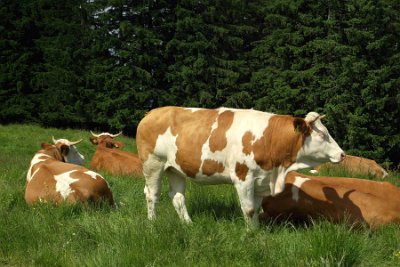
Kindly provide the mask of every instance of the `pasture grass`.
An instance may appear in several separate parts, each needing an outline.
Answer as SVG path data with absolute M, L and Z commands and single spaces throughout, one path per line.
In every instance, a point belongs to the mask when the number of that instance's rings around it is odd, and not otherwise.
M 77 147 L 86 158 L 87 167 L 96 148 L 88 140 L 90 133 L 85 131 L 66 129 L 43 128 L 35 125 L 0 125 L 0 266 L 7 266 L 400 266 L 400 227 L 396 225 L 389 225 L 372 232 L 368 229 L 353 229 L 344 223 L 337 225 L 322 220 L 316 221 L 311 226 L 295 226 L 289 223 L 263 225 L 257 230 L 247 232 L 235 192 L 232 186 L 227 185 L 213 186 L 199 186 L 188 182 L 187 191 L 187 204 L 194 223 L 189 226 L 181 223 L 169 199 L 167 181 L 163 180 L 163 187 L 158 210 L 158 218 L 153 222 L 147 221 L 147 213 L 143 192 L 144 182 L 142 177 L 112 176 L 102 172 L 112 188 L 119 209 L 113 209 L 104 203 L 95 207 L 78 204 L 73 206 L 63 205 L 56 207 L 49 204 L 40 204 L 30 208 L 25 204 L 24 197 L 25 176 L 30 160 L 39 149 L 41 142 L 51 142 L 51 136 L 73 140 L 84 139 Z M 128 151 L 136 151 L 134 140 L 122 135 L 116 139 L 124 142 Z M 387 180 L 399 186 L 399 173 L 391 173 Z

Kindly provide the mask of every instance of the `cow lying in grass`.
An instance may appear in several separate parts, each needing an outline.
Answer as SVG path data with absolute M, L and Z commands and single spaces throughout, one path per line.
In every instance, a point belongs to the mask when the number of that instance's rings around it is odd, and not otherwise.
M 351 224 L 358 225 L 365 223 L 371 228 L 375 228 L 379 226 L 395 222 L 400 224 L 400 189 L 393 185 L 387 182 L 380 182 L 363 179 L 350 178 L 311 176 L 304 175 L 296 172 L 290 172 L 286 178 L 284 191 L 277 195 L 264 198 L 262 205 L 264 212 L 260 217 L 265 220 L 266 219 L 276 221 L 290 221 L 303 223 L 318 218 L 325 218 L 335 223 L 346 221 Z
M 84 162 L 84 158 L 77 150 L 75 145 L 81 141 L 71 142 L 65 139 L 53 140 L 54 145 L 42 143 L 42 149 L 37 152 L 31 161 L 26 178 L 26 182 L 25 199 L 27 204 L 31 205 L 37 202 L 48 202 L 58 204 L 64 202 L 68 203 L 85 202 L 97 202 L 103 199 L 107 200 L 114 207 L 113 195 L 109 186 L 102 176 L 81 166 Z
M 326 163 L 318 166 L 314 170 L 310 171 L 313 173 L 317 173 L 321 171 L 328 171 L 332 170 L 335 171 L 342 170 L 352 176 L 355 175 L 368 175 L 377 178 L 385 178 L 388 174 L 384 168 L 383 168 L 373 160 L 361 157 L 347 155 L 345 159 L 341 163 L 337 164 Z
M 118 174 L 127 175 L 142 175 L 142 163 L 137 155 L 125 151 L 119 150 L 123 148 L 124 144 L 113 139 L 118 136 L 122 133 L 114 134 L 107 133 L 95 134 L 91 132 L 92 136 L 90 139 L 91 143 L 97 146 L 95 153 L 92 158 L 90 165 L 93 170 L 100 171 L 106 171 L 113 175 L 120 175 Z

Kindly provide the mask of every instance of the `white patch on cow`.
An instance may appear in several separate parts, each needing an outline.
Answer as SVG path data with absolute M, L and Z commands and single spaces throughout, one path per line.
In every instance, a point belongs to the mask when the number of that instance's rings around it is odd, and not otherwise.
M 92 178 L 96 180 L 97 179 L 97 175 L 98 176 L 104 179 L 101 175 L 93 171 L 89 170 L 84 172 L 84 173 L 88 175 Z
M 192 112 L 193 113 L 200 110 L 203 110 L 203 108 L 184 108 L 184 110 L 188 110 Z
M 299 189 L 300 189 L 302 184 L 308 180 L 311 180 L 308 178 L 301 177 L 296 175 L 295 180 L 293 183 L 292 190 L 292 199 L 297 202 L 298 202 L 299 198 Z
M 40 169 L 39 167 L 37 170 L 36 168 L 36 171 L 31 175 L 29 179 L 26 180 L 28 181 L 29 183 Z
M 385 172 L 387 171 L 382 168 L 383 173 L 382 178 L 386 178 L 384 177 L 388 176 L 388 172 Z
M 36 153 L 38 154 L 35 154 L 31 161 L 31 163 L 29 169 L 27 173 L 26 179 L 29 183 L 30 182 L 34 174 L 32 174 L 32 170 L 33 166 L 50 158 L 52 158 L 51 157 L 45 154 L 41 153 Z M 35 174 L 37 171 L 36 169 Z
M 288 171 L 285 167 L 281 166 L 277 166 L 279 167 L 273 169 L 272 177 L 270 179 L 270 191 L 272 196 L 273 196 L 280 193 L 284 190 L 285 186 L 285 182 Z
M 171 166 L 181 171 L 182 171 L 180 167 L 176 164 L 176 154 L 178 149 L 176 145 L 176 141 L 177 137 L 172 134 L 171 127 L 169 127 L 164 133 L 158 136 L 154 151 L 154 154 L 159 155 L 164 155 L 166 160 L 166 163 L 164 167 L 164 170 Z
M 72 170 L 58 175 L 54 175 L 54 177 L 56 181 L 56 191 L 60 193 L 60 194 L 64 199 L 65 200 L 70 194 L 74 192 L 75 191 L 71 189 L 70 184 L 74 183 L 75 182 L 80 180 L 78 179 L 71 178 L 71 173 L 72 173 L 78 170 Z

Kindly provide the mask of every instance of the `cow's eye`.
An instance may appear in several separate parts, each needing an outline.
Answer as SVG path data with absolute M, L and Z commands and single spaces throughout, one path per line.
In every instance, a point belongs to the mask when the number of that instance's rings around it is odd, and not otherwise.
M 328 135 L 326 133 L 320 132 L 318 134 L 319 137 L 325 140 L 328 140 Z

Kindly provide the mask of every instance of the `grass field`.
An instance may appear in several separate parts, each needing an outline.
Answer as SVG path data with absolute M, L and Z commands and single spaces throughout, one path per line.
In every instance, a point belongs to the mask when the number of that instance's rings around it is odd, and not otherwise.
M 89 207 L 81 205 L 55 207 L 51 205 L 42 204 L 31 208 L 26 205 L 24 199 L 25 176 L 30 160 L 39 149 L 41 142 L 51 142 L 51 136 L 73 140 L 84 139 L 77 147 L 85 157 L 87 167 L 95 148 L 88 140 L 90 133 L 85 131 L 44 128 L 32 125 L 0 125 L 0 266 L 375 266 L 400 266 L 400 226 L 396 225 L 385 226 L 373 232 L 367 229 L 353 230 L 346 224 L 335 225 L 325 221 L 317 221 L 309 227 L 294 226 L 288 223 L 283 225 L 262 225 L 260 229 L 252 231 L 246 231 L 235 191 L 232 186 L 225 185 L 215 186 L 199 186 L 189 183 L 187 190 L 187 206 L 194 222 L 191 226 L 180 222 L 167 194 L 168 186 L 164 180 L 157 221 L 151 222 L 147 221 L 147 214 L 143 192 L 144 182 L 142 177 L 111 176 L 106 173 L 102 173 L 111 186 L 119 207 L 116 211 L 105 205 L 98 207 Z M 127 151 L 136 151 L 133 139 L 122 136 L 116 139 L 125 142 Z M 391 173 L 387 180 L 399 186 L 399 173 Z

